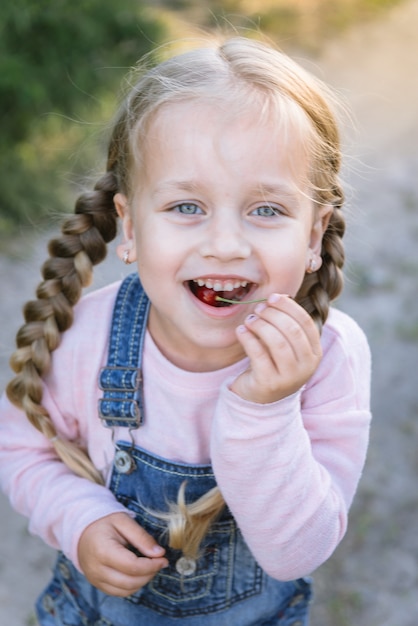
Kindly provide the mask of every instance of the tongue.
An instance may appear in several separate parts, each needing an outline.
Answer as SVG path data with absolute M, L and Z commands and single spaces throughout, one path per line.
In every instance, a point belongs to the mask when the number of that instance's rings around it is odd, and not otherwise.
M 196 283 L 192 283 L 191 288 L 194 295 L 201 301 L 211 306 L 220 307 L 231 306 L 230 303 L 223 302 L 216 299 L 217 296 L 231 300 L 239 300 L 244 298 L 249 291 L 249 287 L 240 287 L 236 288 L 231 291 L 215 291 L 204 286 L 200 287 Z

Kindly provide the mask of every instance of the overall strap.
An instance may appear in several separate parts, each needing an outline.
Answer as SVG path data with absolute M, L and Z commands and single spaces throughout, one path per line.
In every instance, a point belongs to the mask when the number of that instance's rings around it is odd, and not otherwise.
M 114 307 L 110 336 L 107 366 L 101 369 L 99 376 L 99 386 L 103 391 L 103 398 L 99 400 L 99 415 L 103 425 L 109 428 L 118 427 L 126 427 L 131 430 L 139 427 L 142 423 L 144 418 L 143 383 L 141 367 L 143 347 L 149 309 L 149 301 L 142 287 L 137 274 L 133 272 L 124 279 L 118 292 Z

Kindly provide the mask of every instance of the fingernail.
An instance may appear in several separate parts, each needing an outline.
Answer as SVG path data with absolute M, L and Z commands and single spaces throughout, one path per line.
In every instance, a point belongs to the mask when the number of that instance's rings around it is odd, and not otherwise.
M 152 549 L 152 553 L 158 556 L 162 556 L 165 552 L 164 548 L 160 547 L 162 546 L 155 545 Z
M 243 325 L 241 325 L 237 327 L 237 333 L 242 334 L 249 331 L 248 330 L 244 325 Z
M 264 303 L 261 303 L 257 304 L 254 310 L 256 314 L 261 314 L 263 310 L 265 310 L 267 307 L 268 306 Z
M 247 316 L 245 321 L 248 323 L 252 323 L 253 322 L 257 319 L 258 319 L 257 315 L 253 314 L 251 314 Z
M 285 298 L 293 298 L 288 294 L 284 293 L 278 294 L 279 293 L 275 293 L 270 295 L 268 299 L 268 303 L 272 304 L 277 303 L 280 299 Z

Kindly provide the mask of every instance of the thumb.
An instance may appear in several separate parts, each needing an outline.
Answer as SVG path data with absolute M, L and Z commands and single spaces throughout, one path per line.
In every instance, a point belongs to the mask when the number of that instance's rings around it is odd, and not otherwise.
M 117 529 L 118 532 L 129 545 L 133 552 L 138 552 L 137 556 L 143 555 L 150 558 L 160 557 L 164 555 L 165 549 L 157 543 L 153 537 L 148 533 L 133 519 L 127 515 L 123 514 L 118 520 Z

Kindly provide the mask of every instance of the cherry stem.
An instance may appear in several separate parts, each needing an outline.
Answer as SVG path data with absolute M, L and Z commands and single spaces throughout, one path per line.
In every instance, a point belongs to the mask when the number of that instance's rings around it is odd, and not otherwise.
M 266 302 L 268 298 L 249 300 L 237 300 L 227 299 L 217 295 L 214 300 L 231 304 L 251 304 L 255 303 Z

